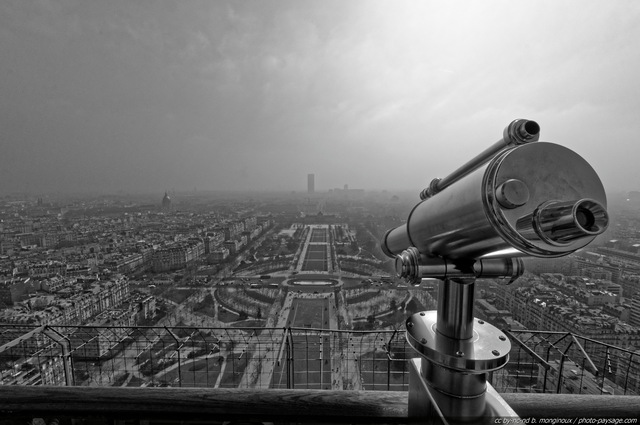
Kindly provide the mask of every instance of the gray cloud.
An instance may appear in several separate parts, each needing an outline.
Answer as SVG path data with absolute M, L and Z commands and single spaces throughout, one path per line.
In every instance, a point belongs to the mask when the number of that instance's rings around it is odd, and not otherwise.
M 638 124 L 640 7 L 633 1 L 542 1 L 440 2 L 326 1 L 224 2 L 104 1 L 57 0 L 29 2 L 15 1 L 0 2 L 0 145 L 0 192 L 67 190 L 162 190 L 166 188 L 237 189 L 304 189 L 307 172 L 316 172 L 319 190 L 350 184 L 351 187 L 416 189 L 434 177 L 443 175 L 500 137 L 503 128 L 514 118 L 535 118 L 541 125 L 544 138 L 573 148 L 593 164 L 609 188 L 638 189 L 639 173 L 636 169 Z

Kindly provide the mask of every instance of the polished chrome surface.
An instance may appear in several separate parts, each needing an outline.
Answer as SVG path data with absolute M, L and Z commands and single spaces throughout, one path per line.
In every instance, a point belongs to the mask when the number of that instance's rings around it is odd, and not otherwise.
M 382 251 L 388 256 L 393 258 L 400 254 L 404 250 L 412 246 L 412 244 L 408 234 L 406 224 L 390 229 L 389 229 L 382 238 L 380 246 Z
M 475 261 L 473 266 L 475 278 L 485 278 L 489 277 L 498 278 L 498 277 L 509 278 L 508 284 L 513 282 L 524 273 L 524 264 L 521 258 L 517 257 L 508 257 L 510 258 L 480 259 Z
M 430 183 L 429 186 L 421 191 L 419 196 L 421 200 L 424 200 L 434 195 L 440 191 L 438 187 L 438 185 L 442 179 L 438 178 L 434 178 Z
M 437 311 L 427 311 L 414 314 L 406 321 L 407 329 L 407 341 L 418 353 L 430 361 L 447 368 L 467 373 L 486 373 L 503 367 L 508 361 L 511 345 L 505 334 L 492 325 L 474 318 L 473 336 L 468 339 L 458 339 L 446 337 L 438 332 L 436 328 L 437 318 Z
M 437 423 L 446 424 L 460 423 L 489 424 L 503 423 L 506 417 L 513 423 L 519 423 L 518 414 L 505 401 L 490 384 L 486 383 L 485 391 L 480 396 L 468 398 L 454 396 L 440 392 L 430 384 L 425 376 L 427 373 L 424 369 L 425 362 L 418 358 L 409 361 L 409 387 L 408 408 L 409 424 Z M 440 417 L 440 421 L 429 422 L 429 418 L 435 418 Z
M 473 335 L 473 314 L 475 291 L 475 278 L 457 280 L 445 279 L 440 281 L 438 295 L 437 318 L 437 323 L 436 328 L 439 333 L 450 338 L 461 339 L 470 339 Z
M 445 425 L 449 425 L 449 422 L 438 405 L 438 401 L 434 398 L 433 391 L 428 384 L 422 374 L 422 359 L 418 358 L 409 359 L 409 384 L 407 414 L 408 412 L 409 425 L 440 424 Z M 432 418 L 431 422 L 428 418 Z
M 533 227 L 539 237 L 549 243 L 561 246 L 585 236 L 598 235 L 608 227 L 608 217 L 604 208 L 598 202 L 588 199 L 583 200 L 563 202 L 549 202 L 537 209 L 533 215 Z
M 482 373 L 478 374 L 462 374 L 453 370 L 439 366 L 423 358 L 421 366 L 422 377 L 424 378 L 431 390 L 434 399 L 441 409 L 445 417 L 468 418 L 477 418 L 479 412 L 483 412 L 485 408 L 485 395 L 487 387 L 486 374 Z M 451 420 L 455 423 L 459 420 Z
M 410 247 L 397 256 L 395 260 L 395 268 L 397 276 L 405 279 L 409 283 L 416 285 L 420 284 L 422 279 L 420 271 L 420 254 L 416 248 Z
M 605 231 L 608 223 L 608 215 L 606 211 L 606 195 L 600 179 L 590 165 L 576 153 L 562 146 L 545 142 L 540 142 L 535 144 L 527 145 L 502 153 L 489 164 L 483 184 L 485 189 L 483 201 L 488 213 L 487 217 L 504 241 L 498 249 L 514 247 L 526 255 L 542 257 L 557 257 L 571 253 L 587 245 L 598 235 Z M 530 189 L 530 196 L 528 202 L 520 207 L 511 209 L 502 207 L 491 190 L 503 181 L 514 178 L 524 181 Z M 533 220 L 532 227 L 537 230 L 534 235 L 529 231 L 528 226 L 522 226 L 523 220 L 529 217 Z M 571 228 L 570 232 L 564 231 Z
M 410 213 L 406 224 L 388 232 L 382 242 L 385 252 L 394 256 L 411 246 L 416 247 L 420 253 L 429 257 L 436 256 L 452 260 L 477 258 L 511 248 L 517 249 L 510 256 L 526 255 L 551 258 L 569 254 L 585 246 L 606 229 L 608 218 L 606 210 L 606 195 L 600 179 L 588 163 L 576 153 L 562 146 L 545 142 L 522 145 L 500 153 L 488 163 L 466 175 L 442 192 L 417 204 Z M 566 230 L 562 221 L 554 220 L 556 209 L 553 205 L 563 205 L 568 202 L 575 206 L 571 230 Z M 535 220 L 541 225 L 541 232 L 531 231 Z M 531 226 L 523 226 L 523 220 L 531 220 Z M 526 186 L 528 194 L 522 193 Z
M 444 394 L 455 397 L 472 398 L 482 396 L 486 391 L 486 374 L 482 373 L 476 374 L 461 374 L 457 371 L 440 366 L 422 358 L 422 367 L 423 375 L 433 388 Z
M 421 199 L 426 199 L 440 192 L 490 160 L 501 151 L 535 141 L 539 139 L 540 126 L 534 121 L 523 119 L 517 119 L 510 123 L 503 131 L 503 138 L 498 141 L 446 177 L 441 179 L 433 179 L 429 187 L 422 191 L 420 195 Z
M 505 208 L 516 208 L 525 204 L 528 202 L 530 195 L 527 185 L 522 181 L 515 179 L 509 179 L 497 187 L 496 192 L 496 198 L 500 205 Z
M 501 258 L 451 261 L 438 257 L 427 257 L 423 255 L 414 247 L 410 247 L 395 257 L 395 268 L 397 276 L 414 285 L 420 284 L 422 279 L 427 278 L 447 279 L 452 278 L 510 278 L 510 283 L 522 275 L 524 268 L 521 258 Z

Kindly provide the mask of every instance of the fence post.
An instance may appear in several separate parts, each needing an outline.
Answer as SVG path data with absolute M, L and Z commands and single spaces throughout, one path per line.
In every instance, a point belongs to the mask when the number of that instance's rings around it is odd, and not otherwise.
M 634 353 L 631 353 L 629 359 L 629 363 L 626 374 L 624 389 L 624 395 L 626 395 L 627 391 L 627 390 L 629 375 L 630 370 Z
M 601 396 L 604 390 L 604 386 L 607 370 L 608 369 L 607 364 L 610 363 L 609 351 L 609 347 L 607 347 L 604 358 L 603 371 L 601 388 L 600 389 Z
M 61 348 L 62 352 L 62 356 L 63 366 L 65 377 L 65 386 L 74 386 L 74 380 L 71 353 L 70 341 L 68 337 L 62 334 L 49 326 L 45 326 L 43 333 L 48 337 L 58 344 Z
M 176 345 L 176 349 L 178 361 L 178 368 L 177 366 L 178 374 L 178 383 L 180 387 L 182 386 L 181 365 L 181 360 L 180 351 L 181 347 L 179 341 L 179 340 L 173 332 L 165 326 L 164 328 L 171 336 L 175 341 Z
M 290 360 L 291 352 L 290 354 L 291 349 L 288 336 L 288 328 L 285 328 L 284 337 L 285 356 L 286 356 L 284 364 L 282 369 L 284 369 L 286 374 L 286 385 L 287 389 L 291 389 L 291 379 L 289 371 L 290 365 Z
M 564 363 L 566 356 L 563 352 L 562 354 L 561 359 L 558 371 L 558 380 L 556 392 L 559 395 L 562 391 L 563 373 Z
M 585 366 L 586 358 L 583 357 L 581 374 L 580 381 L 580 387 L 579 394 L 583 393 L 582 392 L 583 386 L 583 380 L 585 372 Z
M 295 361 L 294 356 L 294 352 L 295 348 L 293 344 L 293 339 L 290 326 L 287 330 L 288 351 L 289 350 L 287 361 L 288 365 L 287 370 L 288 381 L 289 379 L 288 385 L 290 389 L 295 389 L 295 374 L 294 363 Z

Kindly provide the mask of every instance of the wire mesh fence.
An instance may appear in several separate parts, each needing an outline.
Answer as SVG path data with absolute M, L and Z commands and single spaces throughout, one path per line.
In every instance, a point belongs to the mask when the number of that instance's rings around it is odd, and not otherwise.
M 509 362 L 505 368 L 492 374 L 492 383 L 499 392 L 539 392 L 548 393 L 638 395 L 640 391 L 640 352 L 617 347 L 594 340 L 569 333 L 537 331 L 513 331 L 507 333 L 513 342 Z
M 15 328 L 0 325 L 0 381 L 4 385 L 146 386 L 214 387 L 219 388 L 293 388 L 328 389 L 407 390 L 406 362 L 410 356 L 402 331 L 343 331 L 302 328 L 237 328 L 48 326 Z
M 0 383 L 5 385 L 146 386 L 212 387 L 217 388 L 276 388 L 408 391 L 408 359 L 417 355 L 408 345 L 403 331 L 348 331 L 306 328 L 210 328 L 194 327 L 0 326 Z M 534 392 L 588 394 L 618 394 L 635 395 L 640 393 L 640 353 L 566 333 L 535 331 L 507 332 L 512 342 L 509 363 L 502 369 L 491 374 L 489 380 L 498 392 Z
M 282 368 L 278 368 L 273 388 L 284 388 L 284 379 L 288 379 L 286 388 L 365 390 L 389 390 L 406 391 L 408 387 L 407 360 L 412 356 L 404 337 L 404 332 L 392 331 L 330 331 L 318 329 L 298 329 L 292 328 L 288 334 L 288 358 L 284 366 L 288 368 L 286 374 Z

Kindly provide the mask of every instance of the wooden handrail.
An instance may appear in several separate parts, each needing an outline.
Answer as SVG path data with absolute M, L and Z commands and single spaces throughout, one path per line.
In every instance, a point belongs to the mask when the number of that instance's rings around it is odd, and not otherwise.
M 0 415 L 11 414 L 25 416 L 103 416 L 121 419 L 142 418 L 146 419 L 207 420 L 214 418 L 218 421 L 313 421 L 350 422 L 359 421 L 363 423 L 382 422 L 401 422 L 406 419 L 406 393 L 396 392 L 302 390 L 280 390 L 276 389 L 258 390 L 233 389 L 183 388 L 70 387 L 18 386 L 0 387 Z
M 371 391 L 289 390 L 271 389 L 262 390 L 242 389 L 86 387 L 8 386 L 0 386 L 0 417 L 38 417 L 42 416 L 85 417 L 105 417 L 117 419 L 214 420 L 316 422 L 407 423 L 407 392 Z M 522 418 L 640 418 L 640 396 L 611 396 L 556 394 L 506 393 L 501 396 Z

